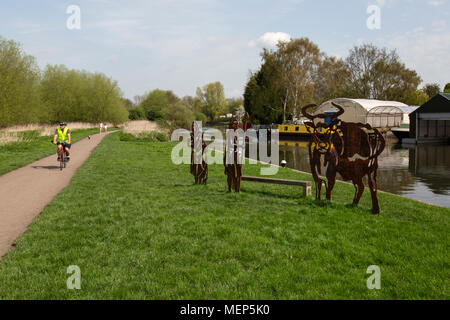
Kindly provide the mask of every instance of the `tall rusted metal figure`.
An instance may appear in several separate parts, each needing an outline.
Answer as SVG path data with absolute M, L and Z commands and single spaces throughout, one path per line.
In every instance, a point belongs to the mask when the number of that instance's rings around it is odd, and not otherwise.
M 311 139 L 309 145 L 309 153 L 311 170 L 316 186 L 316 199 L 321 199 L 321 190 L 322 184 L 325 184 L 326 192 L 326 198 L 331 201 L 331 193 L 336 181 L 336 173 L 339 173 L 345 181 L 351 180 L 355 188 L 355 194 L 353 200 L 354 205 L 358 204 L 365 188 L 363 180 L 363 176 L 367 175 L 372 199 L 372 213 L 379 214 L 380 210 L 377 195 L 377 179 L 378 157 L 385 148 L 385 139 L 379 131 L 368 124 L 344 122 L 337 118 L 344 113 L 344 109 L 339 105 L 332 103 L 338 110 L 328 124 L 320 120 L 331 116 L 326 114 L 311 115 L 307 110 L 317 105 L 309 105 L 302 108 L 302 114 L 312 121 L 305 123 L 311 135 Z M 325 171 L 326 180 L 320 176 L 322 170 L 322 161 Z
M 228 191 L 230 193 L 233 187 L 234 187 L 235 192 L 240 192 L 240 186 L 242 178 L 242 162 L 237 159 L 244 159 L 245 153 L 245 136 L 243 137 L 244 141 L 239 142 L 237 136 L 234 136 L 232 141 L 227 141 L 227 149 L 224 155 L 224 164 L 225 168 L 224 172 L 227 177 Z M 233 117 L 230 121 L 228 128 L 235 131 L 239 129 L 243 129 L 244 134 L 247 129 L 247 123 L 250 115 L 246 112 L 243 118 L 243 123 L 238 116 Z M 228 163 L 226 162 L 228 157 Z
M 191 128 L 191 155 L 190 172 L 194 177 L 195 184 L 207 184 L 208 176 L 208 166 L 207 162 L 206 155 L 207 154 L 203 155 L 205 150 L 207 146 L 204 138 L 204 134 L 198 126 L 196 122 L 193 122 Z

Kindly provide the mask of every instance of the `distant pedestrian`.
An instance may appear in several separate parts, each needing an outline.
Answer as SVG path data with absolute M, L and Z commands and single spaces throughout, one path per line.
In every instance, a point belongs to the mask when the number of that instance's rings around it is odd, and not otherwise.
M 103 123 L 100 123 L 99 125 L 100 135 L 102 133 L 103 125 Z
M 105 130 L 104 130 L 106 134 L 107 130 L 108 127 L 106 123 L 104 127 Z

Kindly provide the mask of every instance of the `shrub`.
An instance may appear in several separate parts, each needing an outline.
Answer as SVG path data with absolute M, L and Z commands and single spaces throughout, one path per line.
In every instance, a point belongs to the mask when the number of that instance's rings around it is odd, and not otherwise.
M 160 132 L 154 132 L 154 136 L 157 140 L 161 142 L 165 142 L 169 141 L 169 139 L 168 135 L 165 134 Z
M 129 142 L 127 141 L 140 142 L 165 142 L 169 141 L 169 137 L 165 134 L 160 132 L 146 132 L 134 134 L 121 132 L 120 135 L 119 140 Z
M 203 124 L 206 124 L 207 120 L 208 120 L 206 115 L 201 112 L 196 112 L 195 115 L 195 120 L 198 121 L 202 121 Z
M 444 92 L 446 93 L 450 93 L 450 83 L 448 83 L 445 85 Z
M 178 128 L 183 128 L 190 129 L 191 125 L 195 118 L 194 114 L 191 108 L 181 101 L 177 103 L 172 105 L 167 108 L 167 114 L 166 118 L 172 122 L 172 124 Z
M 145 110 L 141 107 L 137 107 L 135 108 L 130 110 L 129 113 L 129 119 L 132 120 L 144 120 L 146 119 Z
M 168 99 L 166 92 L 162 90 L 156 89 L 146 95 L 145 99 L 141 102 L 140 107 L 142 107 L 148 120 L 154 120 L 164 118 L 165 114 L 165 110 L 169 104 Z

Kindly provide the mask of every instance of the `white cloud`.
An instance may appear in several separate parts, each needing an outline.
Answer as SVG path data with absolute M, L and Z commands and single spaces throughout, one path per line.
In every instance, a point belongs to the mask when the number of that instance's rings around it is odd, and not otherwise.
M 447 2 L 447 0 L 428 0 L 428 4 L 432 5 L 433 6 L 439 6 Z
M 267 48 L 275 48 L 279 41 L 283 41 L 288 42 L 293 38 L 288 34 L 283 32 L 268 32 L 264 34 L 257 40 L 253 40 L 248 43 L 249 47 L 254 47 L 259 46 Z

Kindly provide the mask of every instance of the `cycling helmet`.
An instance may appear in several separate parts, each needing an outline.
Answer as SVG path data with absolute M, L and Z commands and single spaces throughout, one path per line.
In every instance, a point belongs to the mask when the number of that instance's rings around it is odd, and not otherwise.
M 58 124 L 62 125 L 66 125 L 66 122 L 64 121 L 62 121 Z

